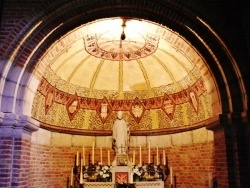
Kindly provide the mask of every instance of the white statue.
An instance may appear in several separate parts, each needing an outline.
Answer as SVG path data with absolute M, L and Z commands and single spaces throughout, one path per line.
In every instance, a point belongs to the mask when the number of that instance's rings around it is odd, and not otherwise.
M 112 145 L 114 150 L 115 150 L 116 154 L 127 154 L 127 152 L 129 144 L 129 128 L 127 122 L 123 119 L 122 115 L 122 111 L 118 111 L 117 116 L 117 118 L 114 123 L 113 130 L 113 141 Z

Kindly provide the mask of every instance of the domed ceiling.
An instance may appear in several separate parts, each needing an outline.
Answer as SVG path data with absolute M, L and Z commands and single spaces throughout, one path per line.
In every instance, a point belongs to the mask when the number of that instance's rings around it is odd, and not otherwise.
M 116 118 L 116 113 L 119 109 L 124 112 L 124 118 L 128 121 L 132 134 L 146 134 L 154 132 L 158 133 L 172 131 L 184 130 L 204 126 L 204 121 L 212 116 L 212 99 L 210 95 L 214 83 L 211 74 L 202 57 L 189 42 L 177 33 L 164 26 L 144 20 L 125 18 L 113 18 L 99 20 L 85 24 L 64 35 L 53 44 L 39 62 L 35 73 L 41 79 L 33 103 L 32 116 L 41 122 L 42 127 L 53 129 L 77 132 L 83 134 L 111 134 L 113 123 Z

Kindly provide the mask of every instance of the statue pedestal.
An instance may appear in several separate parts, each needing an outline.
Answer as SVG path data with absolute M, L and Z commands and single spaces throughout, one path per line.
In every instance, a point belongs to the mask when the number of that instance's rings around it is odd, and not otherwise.
M 131 169 L 127 166 L 113 166 L 112 169 L 112 181 L 114 182 L 127 183 L 131 183 L 133 182 L 133 178 Z

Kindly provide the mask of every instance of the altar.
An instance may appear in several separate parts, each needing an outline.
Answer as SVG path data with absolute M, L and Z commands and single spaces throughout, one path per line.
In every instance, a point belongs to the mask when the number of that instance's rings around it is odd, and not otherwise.
M 164 188 L 164 182 L 162 181 L 146 181 L 144 182 L 134 182 L 135 187 L 138 188 Z M 115 184 L 114 182 L 85 182 L 84 184 L 84 188 L 114 188 Z
M 145 188 L 164 188 L 164 176 L 168 175 L 168 167 L 166 163 L 165 150 L 163 153 L 163 165 L 159 160 L 158 144 L 156 150 L 156 163 L 151 161 L 151 151 L 150 140 L 147 145 L 148 155 L 148 163 L 144 163 L 142 160 L 142 149 L 140 144 L 139 149 L 139 159 L 137 164 L 135 158 L 135 150 L 133 150 L 133 157 L 129 160 L 128 146 L 129 146 L 128 142 L 129 132 L 126 122 L 122 118 L 122 113 L 120 110 L 118 113 L 118 117 L 114 125 L 113 134 L 112 149 L 114 149 L 115 156 L 111 166 L 110 159 L 110 154 L 109 149 L 107 155 L 107 164 L 103 164 L 102 157 L 102 148 L 100 148 L 100 162 L 95 163 L 95 145 L 94 140 L 92 144 L 91 161 L 90 163 L 90 153 L 89 156 L 89 161 L 87 166 L 86 164 L 85 153 L 85 149 L 83 145 L 82 158 L 81 158 L 78 151 L 75 157 L 75 166 L 72 167 L 71 172 L 71 178 L 70 184 L 71 188 L 76 188 L 75 183 L 81 187 L 88 188 L 117 188 L 122 187 Z M 80 158 L 80 165 L 79 162 L 79 157 Z

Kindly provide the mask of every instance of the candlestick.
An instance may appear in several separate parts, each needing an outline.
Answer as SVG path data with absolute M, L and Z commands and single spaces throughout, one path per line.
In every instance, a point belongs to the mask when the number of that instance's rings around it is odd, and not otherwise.
M 81 159 L 80 168 L 80 184 L 83 184 L 83 175 L 82 171 L 83 159 Z
M 83 155 L 82 153 L 83 157 L 83 166 L 87 165 L 86 164 L 85 157 L 85 147 L 83 145 Z
M 130 172 L 129 183 L 132 184 L 133 182 L 133 172 Z
M 94 164 L 94 140 L 92 143 L 92 164 Z
M 163 150 L 163 165 L 167 165 L 166 164 L 165 151 L 166 150 Z
M 158 145 L 157 143 L 156 154 L 156 165 L 159 165 L 159 160 L 158 157 L 159 159 L 158 152 Z
M 102 145 L 100 148 L 100 162 L 102 165 L 103 160 L 102 162 Z
M 110 151 L 108 149 L 108 166 L 110 166 Z
M 170 166 L 170 183 L 172 186 L 173 182 L 173 173 L 172 166 Z
M 133 150 L 133 163 L 135 166 L 135 150 Z
M 150 157 L 151 153 L 150 144 L 150 140 L 148 143 L 148 164 L 150 164 Z
M 76 166 L 80 165 L 79 164 L 79 151 L 77 151 L 76 158 Z
M 73 168 L 72 166 L 71 173 L 70 185 L 73 186 Z
M 139 156 L 140 160 L 139 158 L 140 162 L 139 160 L 139 165 L 142 166 L 142 161 L 141 148 L 141 144 L 139 147 Z

